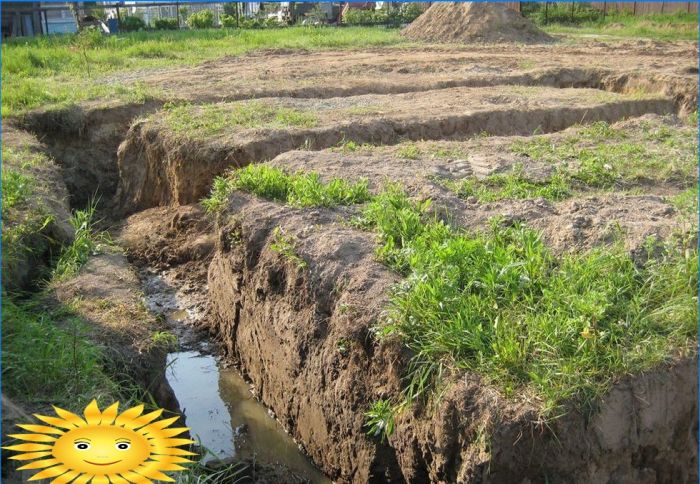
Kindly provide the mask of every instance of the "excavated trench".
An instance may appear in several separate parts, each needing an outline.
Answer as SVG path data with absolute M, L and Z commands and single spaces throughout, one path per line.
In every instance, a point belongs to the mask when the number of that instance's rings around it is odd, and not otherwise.
M 659 77 L 620 75 L 603 71 L 562 69 L 500 79 L 501 84 L 557 87 L 541 97 L 559 97 L 559 102 L 509 104 L 497 95 L 482 108 L 449 114 L 412 112 L 333 122 L 317 128 L 235 134 L 215 140 L 175 140 L 157 120 L 163 102 L 79 108 L 29 114 L 16 123 L 38 135 L 61 168 L 74 207 L 85 206 L 91 196 L 97 195 L 132 263 L 142 268 L 142 282 L 152 311 L 163 314 L 185 343 L 166 360 L 177 372 L 168 379 L 195 435 L 199 431 L 221 457 L 235 453 L 220 444 L 242 433 L 258 443 L 240 445 L 241 455 L 274 449 L 280 464 L 316 483 L 326 479 L 295 450 L 296 443 L 327 476 L 339 482 L 431 481 L 460 482 L 538 482 L 544 478 L 585 482 L 689 482 L 695 475 L 696 395 L 693 358 L 642 376 L 629 377 L 615 386 L 591 421 L 575 411 L 546 428 L 538 424 L 534 408 L 513 405 L 471 375 L 457 382 L 434 409 L 417 408 L 403 416 L 390 443 L 366 437 L 363 412 L 372 400 L 399 392 L 407 358 L 404 350 L 390 343 L 373 346 L 370 335 L 385 306 L 388 289 L 398 281 L 397 275 L 375 260 L 373 236 L 337 223 L 342 209 L 299 210 L 236 193 L 227 208 L 232 215 L 213 222 L 194 204 L 206 195 L 214 177 L 232 167 L 261 162 L 300 147 L 319 151 L 345 141 L 389 145 L 408 139 L 465 139 L 485 131 L 500 136 L 560 131 L 578 123 L 687 111 L 698 98 L 686 84 Z M 269 102 L 314 109 L 333 96 L 349 94 L 338 88 L 262 93 L 258 97 L 277 96 Z M 299 240 L 298 251 L 309 264 L 304 271 L 270 249 L 275 226 Z M 245 379 L 216 366 L 206 338 L 216 342 Z M 600 101 L 584 89 L 598 89 L 600 93 L 630 93 L 642 88 L 656 95 L 632 99 L 610 98 Z M 493 85 L 493 78 L 426 86 L 424 90 Z M 366 104 L 375 104 L 379 97 L 415 92 L 415 86 L 374 95 Z M 485 425 L 493 425 L 491 442 L 478 442 Z M 574 106 L 565 103 L 582 93 L 593 101 Z M 153 278 L 168 272 L 168 289 L 159 288 Z M 231 411 L 231 401 L 247 398 L 249 407 Z M 188 294 L 194 305 L 175 301 L 173 292 Z M 214 417 L 201 411 L 210 405 L 220 413 Z M 338 341 L 349 341 L 348 350 L 338 352 Z M 228 398 L 228 416 L 221 400 Z M 190 377 L 204 372 L 201 382 Z M 474 94 L 463 90 L 465 102 Z

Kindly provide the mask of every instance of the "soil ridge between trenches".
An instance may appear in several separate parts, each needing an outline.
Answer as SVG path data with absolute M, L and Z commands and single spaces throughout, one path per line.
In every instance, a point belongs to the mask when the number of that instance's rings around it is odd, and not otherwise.
M 673 102 L 665 99 L 626 100 L 586 107 L 535 108 L 526 110 L 510 109 L 478 111 L 461 115 L 448 115 L 427 120 L 380 118 L 368 121 L 346 122 L 325 127 L 287 130 L 280 129 L 267 131 L 261 136 L 248 139 L 244 136 L 223 140 L 177 140 L 167 130 L 146 120 L 140 120 L 132 124 L 124 142 L 120 145 L 118 158 L 120 182 L 116 198 L 117 214 L 125 215 L 156 206 L 176 204 L 184 205 L 196 202 L 208 194 L 214 178 L 227 170 L 270 159 L 282 153 L 308 145 L 314 150 L 332 147 L 347 141 L 375 144 L 394 144 L 402 140 L 439 139 L 476 135 L 484 131 L 494 135 L 527 135 L 538 129 L 544 133 L 559 131 L 581 122 L 607 121 L 612 122 L 627 117 L 650 113 L 664 114 L 673 111 Z

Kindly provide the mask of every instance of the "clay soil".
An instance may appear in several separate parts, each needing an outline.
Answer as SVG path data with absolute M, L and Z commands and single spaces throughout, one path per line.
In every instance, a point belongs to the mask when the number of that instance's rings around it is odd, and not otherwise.
M 521 170 L 526 181 L 546 181 L 559 165 L 575 171 L 579 159 L 543 160 L 511 148 L 538 138 L 551 146 L 574 137 L 576 147 L 591 148 L 610 141 L 585 141 L 580 132 L 589 124 L 601 120 L 626 133 L 625 140 L 657 154 L 669 150 L 664 137 L 647 135 L 670 130 L 691 145 L 672 148 L 697 154 L 694 130 L 686 116 L 696 103 L 697 44 L 632 41 L 610 45 L 602 43 L 519 46 L 418 46 L 359 51 L 319 52 L 269 51 L 210 62 L 195 67 L 139 73 L 99 80 L 106 83 L 142 82 L 161 88 L 164 96 L 145 105 L 86 105 L 74 110 L 41 111 L 14 121 L 17 126 L 35 132 L 61 169 L 74 206 L 81 206 L 84 186 L 105 190 L 104 212 L 131 264 L 166 269 L 205 305 L 200 323 L 252 385 L 256 396 L 269 408 L 319 468 L 336 482 L 669 482 L 697 481 L 697 368 L 691 351 L 643 374 L 622 376 L 600 399 L 592 416 L 575 409 L 544 425 L 536 399 L 508 396 L 473 372 L 451 375 L 442 399 L 430 405 L 416 405 L 401 414 L 388 441 L 366 435 L 365 412 L 373 401 L 401 393 L 410 353 L 397 341 L 376 342 L 372 329 L 382 320 L 392 289 L 402 278 L 376 258 L 377 235 L 348 223 L 363 207 L 298 208 L 235 191 L 218 215 L 206 213 L 198 202 L 209 193 L 215 177 L 240 166 L 263 163 L 289 172 L 314 171 L 322 178 L 367 179 L 371 193 L 378 193 L 387 182 L 401 182 L 414 200 L 431 199 L 433 213 L 467 230 L 479 230 L 495 215 L 539 229 L 555 254 L 605 246 L 621 236 L 626 250 L 640 260 L 649 235 L 665 241 L 675 234 L 694 232 L 693 216 L 674 201 L 697 182 L 694 170 L 624 177 L 607 187 L 573 186 L 570 196 L 555 200 L 538 197 L 485 201 L 458 193 L 451 184 Z M 201 121 L 212 108 L 226 116 L 250 105 L 312 114 L 314 126 L 242 125 L 225 122 L 215 130 L 178 130 L 173 111 Z M 293 241 L 301 265 L 273 248 L 280 232 Z M 109 258 L 90 264 L 84 277 L 99 282 L 100 263 L 117 263 Z

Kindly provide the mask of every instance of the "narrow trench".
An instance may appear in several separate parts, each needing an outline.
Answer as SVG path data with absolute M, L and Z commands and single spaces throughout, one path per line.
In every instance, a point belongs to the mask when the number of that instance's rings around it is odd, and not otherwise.
M 206 451 L 203 461 L 232 459 L 241 460 L 254 460 L 268 466 L 279 466 L 314 484 L 321 484 L 330 482 L 310 461 L 292 438 L 262 403 L 254 397 L 248 384 L 234 368 L 224 365 L 217 357 L 219 350 L 215 343 L 209 341 L 204 334 L 196 329 L 197 325 L 205 316 L 201 302 L 191 298 L 174 284 L 167 281 L 167 275 L 145 266 L 140 272 L 147 307 L 151 312 L 164 318 L 170 328 L 178 337 L 178 348 L 168 354 L 166 364 L 166 379 L 173 390 L 192 436 Z
M 165 279 L 165 274 L 147 266 L 139 269 L 148 309 L 164 318 L 179 338 L 179 348 L 167 355 L 166 379 L 174 391 L 191 433 L 213 454 L 208 458 L 253 458 L 266 464 L 281 465 L 314 483 L 330 482 L 309 460 L 261 402 L 254 398 L 248 385 L 236 370 L 221 365 L 217 358 L 218 350 L 217 345 L 195 328 L 206 316 L 202 302 L 206 297 L 206 287 L 200 287 L 193 298 Z M 71 197 L 71 208 L 84 207 L 88 200 L 84 194 L 88 193 L 105 197 L 102 201 L 106 212 L 111 210 L 109 197 L 115 193 L 118 173 L 116 169 L 116 151 L 132 119 L 160 108 L 160 102 L 151 104 L 114 113 L 104 112 L 92 119 L 88 117 L 76 124 L 65 124 L 57 129 L 54 117 L 42 118 L 37 114 L 25 127 L 37 134 L 47 144 L 49 153 L 63 169 Z M 581 81 L 574 87 L 594 87 L 615 92 L 625 91 L 623 84 L 611 82 L 604 87 L 599 75 L 586 82 Z M 115 125 L 114 133 L 98 146 L 83 131 L 99 131 L 102 127 L 100 123 Z M 576 122 L 581 116 L 569 116 L 565 122 L 555 122 L 549 131 L 563 130 Z M 539 84 L 557 87 L 563 87 L 545 76 Z M 81 170 L 93 162 L 95 167 L 81 177 Z M 657 111 L 659 106 L 650 105 L 649 110 Z M 477 124 L 487 120 L 480 118 L 473 121 Z M 108 183 L 100 182 L 106 174 Z M 676 110 L 681 109 L 676 98 Z M 475 125 L 473 132 L 480 132 Z M 635 111 L 633 115 L 645 114 Z M 107 170 L 100 175 L 99 170 Z

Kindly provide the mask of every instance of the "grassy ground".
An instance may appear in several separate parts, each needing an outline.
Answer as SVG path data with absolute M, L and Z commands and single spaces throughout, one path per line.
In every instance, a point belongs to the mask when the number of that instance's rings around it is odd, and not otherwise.
M 88 99 L 109 98 L 143 99 L 157 93 L 142 85 L 107 84 L 94 81 L 111 73 L 199 64 L 203 61 L 229 55 L 239 55 L 256 49 L 275 48 L 308 49 L 341 48 L 359 48 L 372 46 L 393 45 L 405 42 L 396 30 L 368 27 L 328 28 L 293 27 L 281 29 L 247 30 L 212 29 L 208 30 L 143 32 L 106 37 L 92 35 L 39 37 L 2 42 L 2 114 L 5 116 L 47 104 L 75 102 Z
M 697 251 L 686 251 L 669 242 L 665 256 L 639 267 L 621 247 L 602 248 L 585 253 L 554 256 L 547 250 L 536 232 L 520 226 L 502 227 L 496 219 L 489 231 L 468 234 L 426 217 L 426 205 L 409 201 L 401 189 L 394 187 L 374 199 L 365 211 L 365 220 L 380 233 L 382 244 L 377 252 L 383 261 L 407 277 L 394 291 L 388 321 L 380 327 L 380 334 L 399 336 L 414 352 L 405 399 L 409 402 L 439 382 L 440 376 L 454 369 L 473 369 L 508 392 L 529 391 L 541 401 L 543 415 L 554 416 L 562 403 L 573 399 L 584 405 L 593 401 L 617 377 L 643 370 L 666 360 L 684 348 L 689 350 L 696 332 Z
M 557 22 L 545 24 L 538 22 L 545 31 L 552 34 L 568 34 L 594 36 L 612 36 L 628 38 L 646 38 L 662 40 L 698 40 L 698 23 L 696 14 L 679 13 L 677 14 L 654 14 L 638 16 L 618 14 L 614 15 L 607 15 L 605 19 L 600 18 L 585 20 L 575 23 L 564 20 Z

